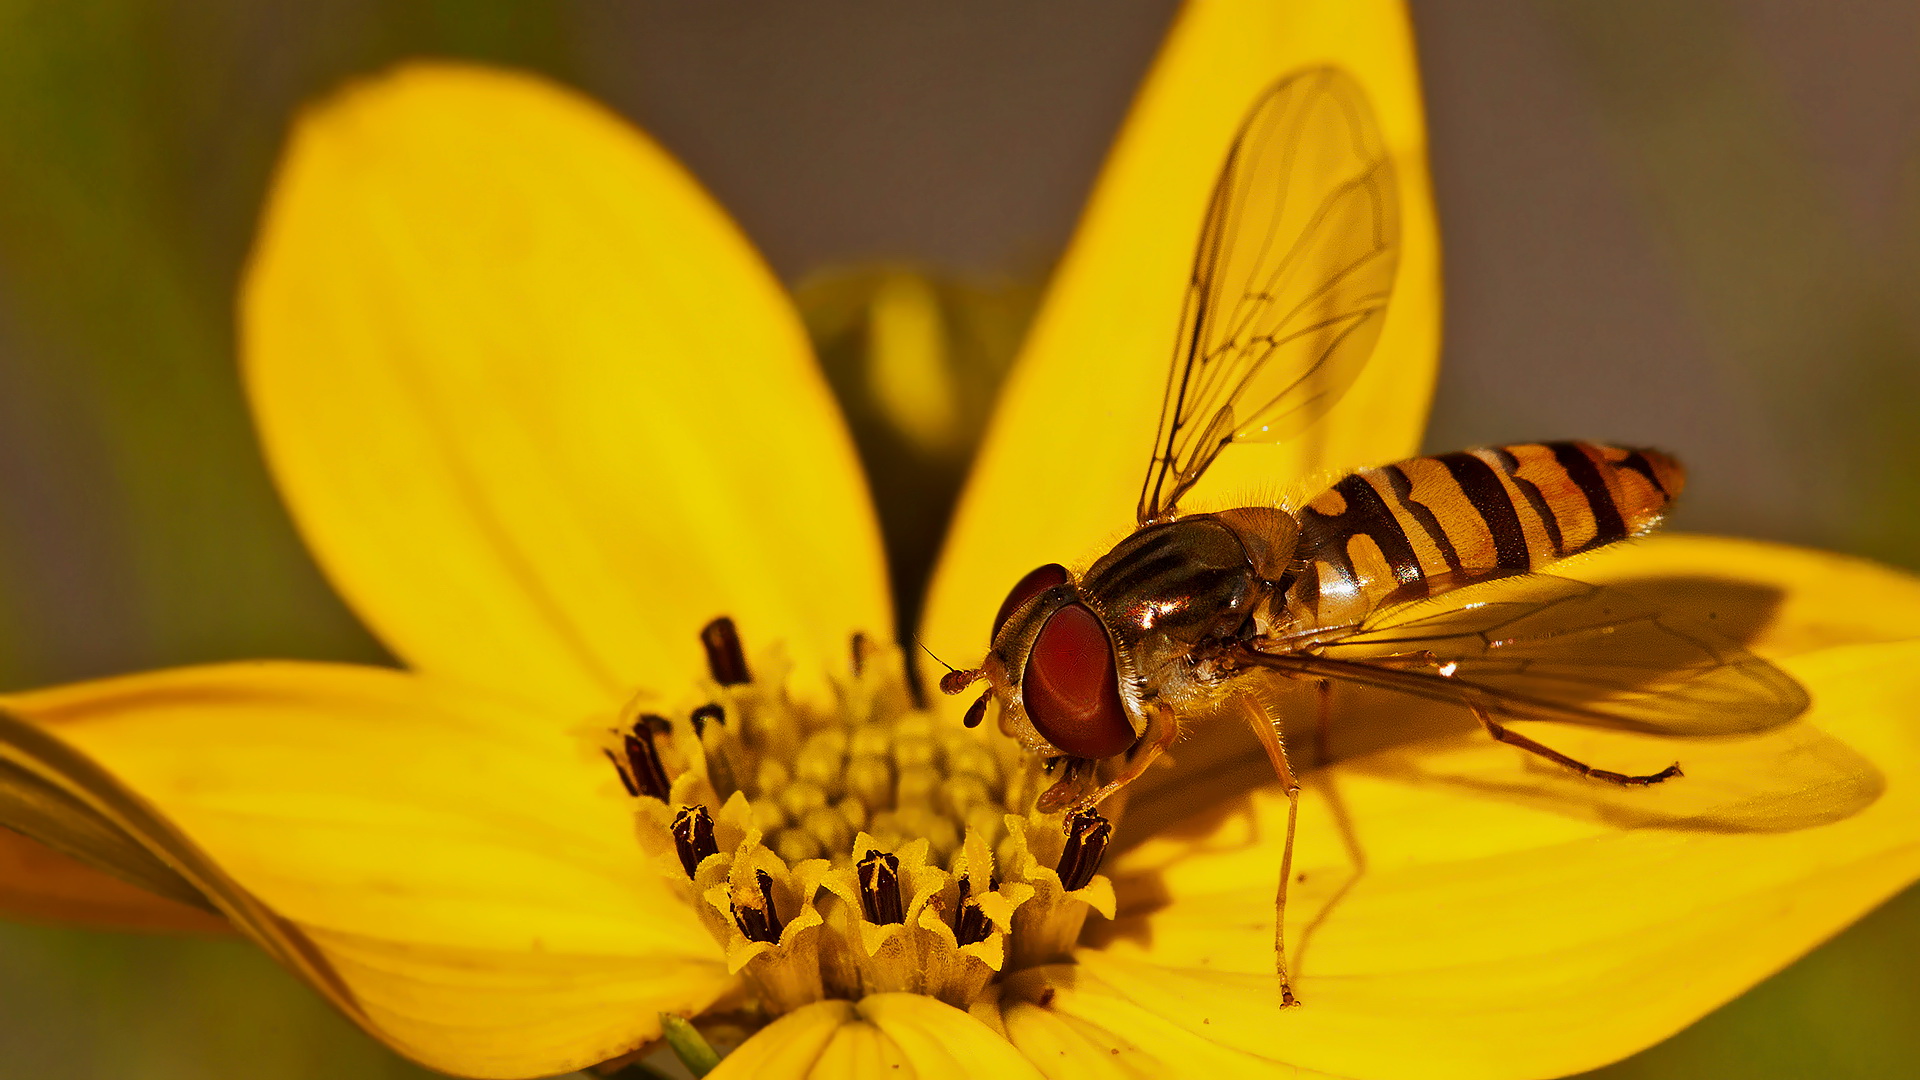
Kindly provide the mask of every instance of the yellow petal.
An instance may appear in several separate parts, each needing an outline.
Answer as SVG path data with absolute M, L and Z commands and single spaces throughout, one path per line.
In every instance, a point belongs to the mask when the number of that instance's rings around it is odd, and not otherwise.
M 781 1017 L 723 1058 L 719 1066 L 707 1075 L 715 1080 L 781 1080 L 806 1078 L 841 1028 L 857 1019 L 853 1003 L 839 1000 L 824 1000 L 795 1010 Z
M 924 1080 L 987 1076 L 1012 1080 L 1040 1075 L 1014 1048 L 980 1021 L 962 1011 L 920 994 L 893 993 L 868 996 L 859 1003 L 858 1012 L 896 1046 L 909 1065 L 912 1075 Z
M 1576 754 L 1677 755 L 1688 775 L 1657 788 L 1623 791 L 1524 764 L 1513 750 L 1465 730 L 1378 752 L 1311 775 L 1303 799 L 1287 923 L 1301 1008 L 1278 1013 L 1271 965 L 1272 899 L 1287 804 L 1270 783 L 1212 805 L 1108 863 L 1120 895 L 1119 920 L 1095 928 L 1075 960 L 1117 998 L 1234 1052 L 1343 1076 L 1518 1077 L 1564 1075 L 1615 1060 L 1664 1038 L 1779 969 L 1920 875 L 1920 733 L 1910 721 L 1920 681 L 1920 642 L 1829 647 L 1783 661 L 1816 701 L 1804 722 L 1751 739 L 1639 741 L 1547 725 L 1531 733 Z M 1841 818 L 1797 803 L 1829 796 L 1798 785 L 1806 760 L 1864 763 L 1869 787 L 1850 790 Z M 1756 799 L 1773 779 L 1775 804 L 1762 814 Z M 1720 813 L 1699 811 L 1725 794 Z
M 658 1034 L 657 1012 L 702 1009 L 731 984 L 705 934 L 639 850 L 626 798 L 609 767 L 550 715 L 531 713 L 511 699 L 382 669 L 302 664 L 249 664 L 160 672 L 0 698 L 0 754 L 64 787 L 166 860 L 233 920 L 375 1034 L 409 1056 L 440 1069 L 475 1076 L 545 1076 L 613 1057 Z
M 1278 447 L 1236 446 L 1223 455 L 1206 484 L 1216 500 L 1268 503 L 1319 473 L 1408 456 L 1418 446 L 1436 370 L 1439 320 L 1438 248 L 1425 162 L 1426 140 L 1413 44 L 1403 9 L 1391 0 L 1332 0 L 1283 4 L 1235 0 L 1190 5 L 1173 30 L 1130 115 L 1008 384 L 963 497 L 933 585 L 923 629 L 928 645 L 950 659 L 982 651 L 993 613 L 1009 587 L 1036 564 L 1089 559 L 1130 528 L 1155 429 L 1182 300 L 1205 204 L 1233 134 L 1258 92 L 1285 74 L 1311 65 L 1336 64 L 1351 73 L 1369 95 L 1398 173 L 1404 246 L 1385 328 L 1366 373 L 1311 435 Z
M 803 673 L 836 661 L 852 631 L 891 636 L 880 539 L 852 447 L 786 296 L 738 230 L 674 160 L 599 106 L 536 78 L 476 68 L 424 64 L 357 85 L 303 116 L 280 168 L 243 289 L 243 344 L 248 388 L 272 468 L 306 538 L 343 594 L 395 652 L 418 669 L 531 696 L 573 711 L 598 708 L 639 688 L 676 689 L 704 670 L 695 634 L 713 616 L 732 614 L 751 646 L 784 641 Z
M 12 918 L 80 924 L 106 929 L 191 931 L 203 933 L 224 933 L 231 929 L 224 919 L 213 912 L 154 894 L 53 850 L 10 829 L 0 828 L 0 911 Z
M 1039 1078 L 1040 1073 L 1005 1040 L 973 1016 L 921 994 L 887 993 L 867 996 L 857 1003 L 829 1001 L 807 1006 L 779 1019 L 726 1057 L 710 1076 L 713 1080 L 807 1078 L 842 1080 L 958 1080 L 965 1077 Z
M 1141 1007 L 1079 967 L 1062 965 L 1031 969 L 1009 980 L 999 1000 L 990 1006 L 998 1010 L 1010 1040 L 1052 1080 L 1190 1076 L 1221 1080 L 1250 1077 L 1296 1080 L 1315 1080 L 1326 1075 L 1223 1046 L 1187 1029 L 1186 1018 L 1163 1015 Z M 1209 1029 L 1204 1015 L 1199 1024 L 1202 1033 Z

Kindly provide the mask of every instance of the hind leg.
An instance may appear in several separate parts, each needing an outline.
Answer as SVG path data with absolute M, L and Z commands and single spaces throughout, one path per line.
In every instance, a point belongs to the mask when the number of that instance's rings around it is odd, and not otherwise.
M 1485 729 L 1495 740 L 1511 745 L 1568 768 L 1584 776 L 1621 786 L 1646 786 L 1684 775 L 1677 762 L 1654 774 L 1632 775 L 1597 768 L 1513 731 L 1496 721 L 1479 705 L 1469 702 L 1468 706 Z

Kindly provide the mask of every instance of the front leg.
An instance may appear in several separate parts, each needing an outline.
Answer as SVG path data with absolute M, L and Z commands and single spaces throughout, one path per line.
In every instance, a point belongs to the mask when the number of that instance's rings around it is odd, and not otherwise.
M 1172 710 L 1162 705 L 1155 705 L 1148 710 L 1148 728 L 1122 756 L 1123 765 L 1119 774 L 1089 794 L 1080 795 L 1078 778 L 1070 776 L 1049 787 L 1036 801 L 1036 808 L 1044 814 L 1070 808 L 1076 811 L 1090 810 L 1141 775 L 1171 745 L 1179 731 Z

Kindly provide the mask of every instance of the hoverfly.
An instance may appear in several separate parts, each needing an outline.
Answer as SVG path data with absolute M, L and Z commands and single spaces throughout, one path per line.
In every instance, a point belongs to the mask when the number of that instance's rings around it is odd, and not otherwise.
M 1057 562 L 1034 569 L 1012 587 L 994 620 L 990 650 L 979 669 L 949 673 L 941 687 L 952 694 L 983 678 L 989 687 L 967 713 L 972 727 L 997 700 L 1002 730 L 1049 760 L 1058 779 L 1037 801 L 1043 811 L 1090 808 L 1140 775 L 1192 720 L 1231 715 L 1251 726 L 1291 802 L 1276 905 L 1275 949 L 1282 1005 L 1294 1004 L 1282 934 L 1299 793 L 1274 702 L 1276 680 L 1317 683 L 1324 712 L 1331 683 L 1358 684 L 1465 706 L 1491 737 L 1598 781 L 1634 787 L 1680 776 L 1678 765 L 1639 776 L 1593 766 L 1508 728 L 1501 719 L 1550 720 L 1677 736 L 1758 732 L 1789 721 L 1808 705 L 1793 679 L 1731 641 L 1623 591 L 1540 573 L 1560 560 L 1652 531 L 1685 482 L 1681 465 L 1658 451 L 1571 441 L 1499 446 L 1413 459 L 1352 472 L 1295 510 L 1266 505 L 1186 513 L 1180 501 L 1235 442 L 1281 442 L 1307 431 L 1357 380 L 1378 340 L 1398 263 L 1398 198 L 1392 167 L 1363 91 L 1345 72 L 1323 67 L 1286 77 L 1259 95 L 1233 142 L 1205 215 L 1132 533 L 1077 576 Z

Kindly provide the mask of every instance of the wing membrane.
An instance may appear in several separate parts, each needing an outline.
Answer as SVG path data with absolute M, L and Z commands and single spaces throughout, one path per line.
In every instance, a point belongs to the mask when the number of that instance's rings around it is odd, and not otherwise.
M 1399 213 L 1396 183 L 1373 116 L 1360 86 L 1341 70 L 1321 67 L 1293 75 L 1272 86 L 1255 102 L 1236 139 L 1214 189 L 1198 244 L 1150 463 L 1137 513 L 1142 524 L 1166 516 L 1226 446 L 1235 441 L 1279 442 L 1297 435 L 1334 405 L 1359 376 L 1379 335 L 1398 260 Z
M 1469 702 L 1510 718 L 1573 722 L 1623 730 L 1675 735 L 1723 735 L 1764 731 L 1792 720 L 1808 707 L 1806 694 L 1790 676 L 1709 627 L 1656 607 L 1630 591 L 1544 575 L 1529 575 L 1454 590 L 1437 599 L 1385 610 L 1341 637 L 1297 651 L 1249 649 L 1245 659 L 1255 666 L 1364 684 L 1443 701 Z

